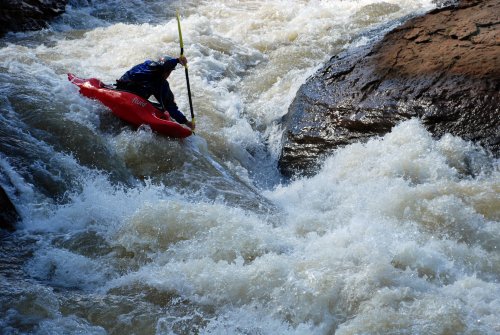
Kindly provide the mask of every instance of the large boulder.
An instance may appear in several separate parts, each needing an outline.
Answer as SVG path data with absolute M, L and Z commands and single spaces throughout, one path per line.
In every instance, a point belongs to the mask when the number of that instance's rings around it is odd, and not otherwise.
M 47 27 L 47 22 L 57 16 L 63 13 L 68 0 L 3 0 L 0 9 L 0 22 L 2 22 L 0 29 L 0 36 L 1 36 L 10 31 L 14 31 L 35 30 Z
M 449 133 L 477 142 L 498 156 L 500 152 L 500 38 L 498 26 L 500 22 L 500 0 L 469 0 L 459 2 L 457 6 L 437 9 L 421 17 L 412 19 L 389 33 L 374 45 L 347 52 L 334 57 L 300 88 L 284 119 L 285 128 L 282 153 L 278 165 L 285 176 L 312 172 L 322 156 L 341 146 L 389 132 L 393 126 L 402 121 L 417 116 L 436 137 Z
M 15 207 L 2 187 L 0 185 L 0 229 L 5 229 L 11 231 L 15 229 L 15 224 L 21 219 Z

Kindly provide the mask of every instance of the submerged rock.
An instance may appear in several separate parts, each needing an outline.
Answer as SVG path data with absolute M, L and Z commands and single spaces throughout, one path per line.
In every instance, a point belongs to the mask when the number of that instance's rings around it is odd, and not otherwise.
M 0 20 L 2 24 L 0 27 L 0 36 L 10 31 L 20 31 L 41 29 L 47 27 L 47 22 L 65 11 L 65 7 L 69 0 L 4 0 L 0 9 Z
M 11 201 L 2 187 L 0 185 L 0 229 L 5 229 L 10 231 L 14 230 L 16 223 L 21 219 L 15 207 Z
M 341 146 L 387 133 L 397 123 L 417 116 L 436 137 L 450 133 L 481 144 L 498 156 L 500 152 L 500 92 L 500 36 L 498 26 L 500 22 L 500 0 L 476 1 L 478 0 L 460 1 L 457 6 L 437 9 L 421 17 L 412 19 L 389 33 L 380 41 L 373 46 L 368 46 L 333 57 L 325 66 L 302 86 L 283 121 L 285 128 L 282 153 L 279 163 L 282 173 L 287 176 L 299 173 L 310 173 L 322 156 Z

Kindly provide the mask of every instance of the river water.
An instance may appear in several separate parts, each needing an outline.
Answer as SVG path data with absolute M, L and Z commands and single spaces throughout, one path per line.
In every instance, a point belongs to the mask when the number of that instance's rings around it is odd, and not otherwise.
M 450 135 L 434 140 L 417 119 L 402 123 L 385 136 L 342 148 L 326 158 L 314 177 L 283 180 L 276 168 L 281 146 L 281 120 L 301 84 L 335 53 L 370 42 L 404 20 L 436 7 L 431 0 L 287 1 L 282 0 L 226 1 L 78 1 L 71 1 L 66 12 L 47 29 L 35 32 L 10 34 L 0 40 L 0 181 L 23 216 L 16 234 L 1 233 L 0 290 L 0 329 L 3 334 L 494 334 L 500 333 L 500 171 L 498 162 L 476 146 Z M 177 55 L 179 50 L 175 10 L 180 9 L 197 125 L 196 136 L 178 141 L 159 136 L 146 127 L 134 129 L 115 118 L 103 105 L 82 97 L 65 76 L 68 71 L 82 77 L 97 77 L 110 84 L 132 65 L 162 55 Z M 189 114 L 184 71 L 176 70 L 169 80 L 181 109 Z

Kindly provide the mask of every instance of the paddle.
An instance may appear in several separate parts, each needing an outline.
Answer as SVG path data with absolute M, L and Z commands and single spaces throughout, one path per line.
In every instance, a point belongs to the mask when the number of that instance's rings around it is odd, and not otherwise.
M 195 119 L 193 109 L 191 93 L 190 86 L 188 70 L 188 67 L 186 63 L 185 68 L 185 73 L 187 86 L 189 101 L 191 116 L 191 121 L 193 125 L 193 131 L 195 127 Z M 184 54 L 184 48 L 182 34 L 180 20 L 179 12 L 177 11 L 176 15 L 177 17 L 178 28 L 180 43 L 180 55 L 183 56 Z

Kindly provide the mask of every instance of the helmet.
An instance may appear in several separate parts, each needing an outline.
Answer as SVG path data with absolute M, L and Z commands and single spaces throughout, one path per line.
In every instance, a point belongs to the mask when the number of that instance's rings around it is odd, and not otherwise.
M 175 68 L 178 63 L 178 59 L 177 58 L 173 58 L 169 56 L 161 56 L 159 60 L 159 64 L 162 66 L 163 70 L 167 71 L 171 71 Z

